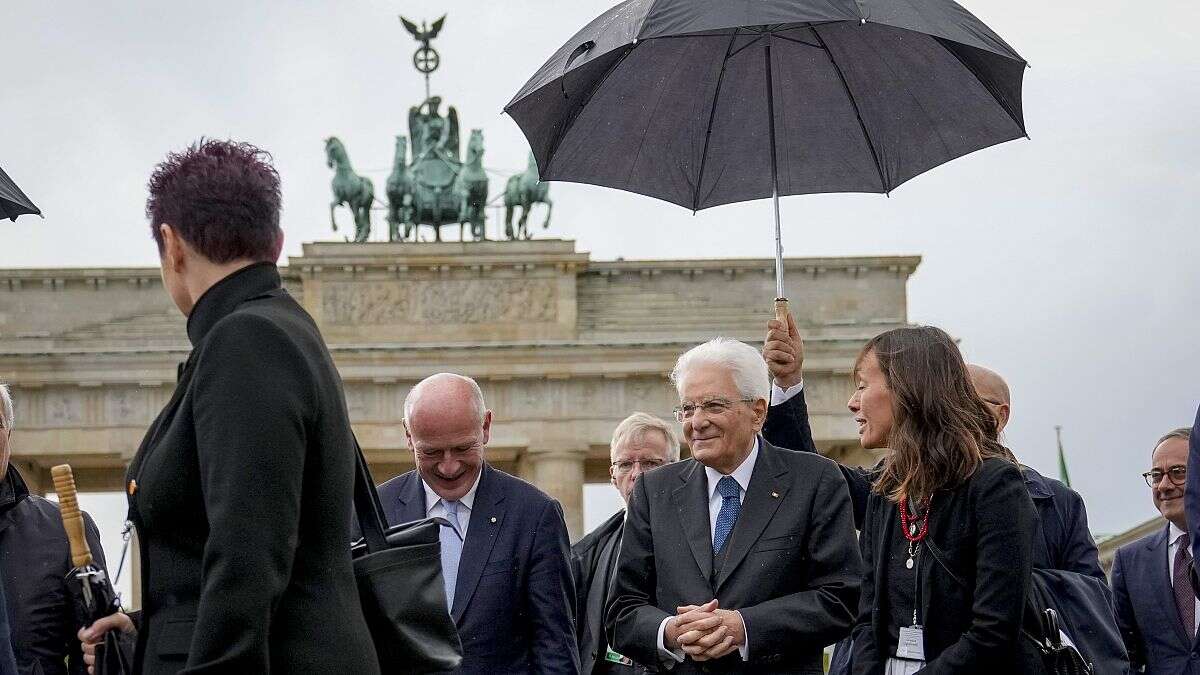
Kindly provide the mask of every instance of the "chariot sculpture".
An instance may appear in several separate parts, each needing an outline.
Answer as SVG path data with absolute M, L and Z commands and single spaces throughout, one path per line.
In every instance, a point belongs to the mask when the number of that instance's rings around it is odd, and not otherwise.
M 421 45 L 413 56 L 413 66 L 426 77 L 426 99 L 408 110 L 408 135 L 396 135 L 392 169 L 384 189 L 385 205 L 376 197 L 372 180 L 355 172 L 345 146 L 336 136 L 326 139 L 326 163 L 336 171 L 331 184 L 333 196 L 330 207 L 331 228 L 337 232 L 336 207 L 345 205 L 354 219 L 354 242 L 368 242 L 371 229 L 371 212 L 375 207 L 386 211 L 389 241 L 421 241 L 421 227 L 431 228 L 434 241 L 442 241 L 442 226 L 458 224 L 461 241 L 486 239 L 486 210 L 489 205 L 489 179 L 482 162 L 484 154 L 483 131 L 472 128 L 463 157 L 460 141 L 460 126 L 457 108 L 450 106 L 441 113 L 442 97 L 429 95 L 429 75 L 439 67 L 440 57 L 430 44 L 444 26 L 445 15 L 430 26 L 419 26 L 401 16 L 401 22 Z M 505 212 L 505 236 L 509 239 L 530 239 L 527 223 L 530 211 L 537 202 L 548 206 L 543 228 L 549 227 L 551 205 L 547 183 L 540 181 L 532 152 L 525 172 L 509 177 L 502 195 Z M 514 211 L 518 213 L 517 222 L 513 224 Z

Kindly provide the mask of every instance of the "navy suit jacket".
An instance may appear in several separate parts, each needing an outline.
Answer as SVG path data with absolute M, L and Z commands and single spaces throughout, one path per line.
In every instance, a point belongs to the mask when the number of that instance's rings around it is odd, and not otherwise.
M 456 593 L 451 610 L 465 653 L 458 673 L 487 675 L 539 673 L 570 674 L 579 672 L 574 612 L 575 592 L 569 560 L 569 538 L 560 504 L 532 485 L 484 464 L 474 500 L 458 570 Z M 381 484 L 378 492 L 390 525 L 426 518 L 425 490 L 415 470 Z
M 1200 408 L 1198 408 L 1195 422 L 1190 435 L 1189 449 L 1188 470 L 1186 482 L 1185 505 L 1189 525 L 1190 539 L 1193 549 L 1193 561 L 1200 552 Z
M 1118 623 L 1134 669 L 1144 664 L 1146 673 L 1157 675 L 1200 675 L 1200 647 L 1194 637 L 1190 637 L 1179 619 L 1168 570 L 1167 554 L 1169 525 L 1165 525 L 1161 531 L 1119 548 L 1116 553 L 1112 570 L 1112 582 Z

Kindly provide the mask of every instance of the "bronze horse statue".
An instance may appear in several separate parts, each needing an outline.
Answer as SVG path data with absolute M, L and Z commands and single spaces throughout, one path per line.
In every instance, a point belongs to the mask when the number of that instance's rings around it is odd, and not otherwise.
M 411 218 L 412 180 L 407 164 L 407 138 L 403 135 L 396 135 L 396 142 L 393 169 L 387 180 L 386 193 L 388 204 L 387 220 L 389 227 L 389 241 L 399 241 L 406 240 L 411 236 L 413 227 Z
M 488 194 L 488 178 L 482 166 L 484 147 L 481 129 L 473 129 L 467 146 L 465 159 L 455 180 L 453 191 L 459 198 L 458 218 L 460 222 L 460 239 L 464 241 L 461 225 L 470 224 L 473 240 L 486 240 L 485 223 L 485 210 Z
M 334 214 L 337 206 L 344 204 L 351 210 L 355 223 L 355 242 L 366 242 L 370 235 L 370 210 L 374 201 L 374 187 L 370 179 L 354 172 L 344 145 L 337 137 L 328 137 L 325 143 L 327 165 L 336 170 L 331 185 L 334 198 L 330 204 L 331 227 L 335 233 L 338 229 Z
M 504 202 L 506 210 L 505 219 L 505 231 L 508 239 L 527 239 L 531 237 L 527 224 L 529 214 L 534 204 L 543 202 L 547 207 L 543 230 L 549 227 L 552 210 L 552 202 L 548 196 L 549 184 L 540 180 L 535 156 L 530 152 L 526 170 L 521 174 L 511 176 L 507 182 L 504 195 Z M 512 226 L 513 210 L 518 207 L 522 208 L 515 232 Z

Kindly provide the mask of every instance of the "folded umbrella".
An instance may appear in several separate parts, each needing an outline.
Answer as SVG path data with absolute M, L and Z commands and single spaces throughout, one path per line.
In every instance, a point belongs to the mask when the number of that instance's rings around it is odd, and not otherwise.
M 78 507 L 76 488 L 71 467 L 65 464 L 52 467 L 51 472 L 54 485 L 59 498 L 60 511 L 70 546 L 73 569 L 67 574 L 67 586 L 70 591 L 75 618 L 80 627 L 87 627 L 97 620 L 121 610 L 120 605 L 104 570 L 95 565 L 84 531 L 84 522 Z M 127 675 L 133 671 L 131 661 L 120 636 L 116 630 L 105 633 L 104 642 L 96 646 L 96 660 L 93 668 L 95 675 Z

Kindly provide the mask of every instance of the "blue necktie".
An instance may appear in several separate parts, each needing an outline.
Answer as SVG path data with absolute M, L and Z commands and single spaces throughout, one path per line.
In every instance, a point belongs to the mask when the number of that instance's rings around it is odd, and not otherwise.
M 713 545 L 714 554 L 720 553 L 729 536 L 740 513 L 741 503 L 739 498 L 741 490 L 740 486 L 732 476 L 723 476 L 717 484 L 717 492 L 722 496 L 722 503 L 716 521 Z
M 459 502 L 442 500 L 446 513 L 446 518 L 451 524 L 442 526 L 440 530 L 441 559 L 445 591 L 448 607 L 453 607 L 457 576 L 463 545 L 463 539 L 460 533 L 460 525 L 458 517 Z

